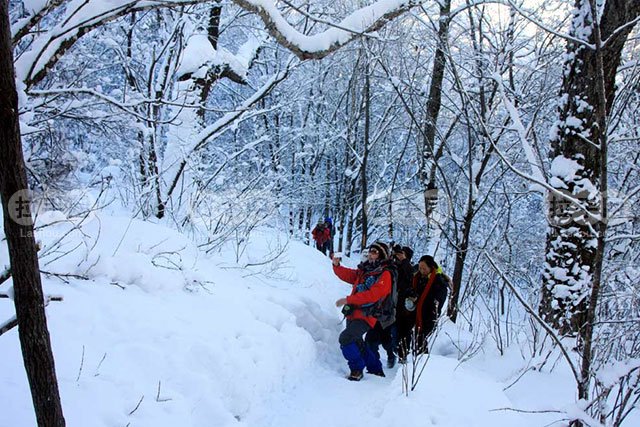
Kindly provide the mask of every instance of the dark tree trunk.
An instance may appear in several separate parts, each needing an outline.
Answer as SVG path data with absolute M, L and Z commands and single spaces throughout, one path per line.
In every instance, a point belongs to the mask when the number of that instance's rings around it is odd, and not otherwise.
M 601 40 L 608 40 L 606 44 L 596 49 L 569 42 L 567 46 L 570 62 L 566 63 L 560 96 L 563 101 L 559 108 L 559 120 L 555 134 L 551 139 L 552 155 L 551 184 L 560 192 L 582 202 L 580 207 L 553 193 L 549 194 L 549 210 L 550 226 L 547 236 L 546 261 L 543 274 L 542 298 L 539 310 L 542 317 L 562 333 L 577 334 L 587 323 L 588 312 L 595 309 L 589 301 L 595 285 L 600 283 L 603 243 L 601 244 L 606 228 L 606 166 L 607 158 L 606 133 L 607 119 L 615 94 L 615 78 L 623 47 L 633 27 L 620 28 L 640 15 L 640 0 L 613 0 L 607 2 L 604 8 L 599 29 L 592 30 L 588 43 L 596 46 L 595 34 L 601 31 Z M 589 0 L 576 0 L 576 8 L 584 18 L 584 26 L 592 26 Z M 567 176 L 563 165 L 575 164 L 575 176 Z M 602 216 L 601 220 L 587 216 L 585 210 L 594 215 Z M 582 34 L 583 28 L 573 28 L 574 34 Z
M 42 427 L 60 427 L 65 425 L 55 372 L 55 368 L 46 321 L 35 239 L 33 233 L 33 226 L 29 209 L 29 199 L 26 191 L 27 181 L 21 144 L 18 111 L 18 98 L 16 90 L 8 9 L 8 1 L 0 1 L 0 188 L 4 219 L 4 229 L 6 235 L 14 287 L 14 300 L 24 363 L 30 387 L 38 425 Z
M 437 46 L 434 59 L 434 63 L 426 106 L 426 112 L 422 144 L 419 151 L 419 177 L 424 193 L 424 201 L 427 225 L 430 226 L 433 210 L 437 204 L 437 192 L 435 184 L 435 173 L 429 173 L 430 168 L 435 171 L 435 167 L 428 167 L 437 160 L 434 155 L 437 124 L 442 102 L 442 89 L 447 56 L 446 51 L 450 22 L 449 16 L 451 4 L 450 0 L 441 2 Z
M 361 205 L 361 225 L 362 235 L 360 249 L 366 248 L 368 243 L 368 223 L 367 208 L 368 190 L 367 169 L 370 141 L 370 118 L 371 110 L 370 77 L 370 65 L 367 59 L 367 63 L 365 67 L 365 73 L 364 100 L 365 104 L 364 143 L 361 170 L 361 194 L 362 198 Z

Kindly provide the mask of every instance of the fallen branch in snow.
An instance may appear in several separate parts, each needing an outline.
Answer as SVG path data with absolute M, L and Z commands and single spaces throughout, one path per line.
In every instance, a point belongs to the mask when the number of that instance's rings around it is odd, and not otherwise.
M 136 412 L 136 411 L 140 406 L 144 398 L 144 396 L 143 394 L 135 407 L 132 411 L 128 413 L 129 416 Z
M 82 348 L 82 352 L 81 361 L 79 369 L 79 372 L 76 379 L 76 383 L 79 382 L 81 375 L 84 363 L 85 350 L 85 346 L 83 344 Z
M 114 286 L 116 286 L 123 290 L 125 289 L 125 287 L 121 285 L 117 282 L 111 282 L 110 284 Z
M 156 402 L 164 402 L 172 400 L 171 398 L 165 398 L 161 399 L 160 397 L 161 385 L 161 381 L 159 381 L 158 384 L 158 388 L 156 398 Z
M 510 411 L 522 413 L 534 414 L 555 413 L 562 414 L 566 414 L 566 412 L 558 410 L 526 410 L 514 408 L 510 408 L 504 407 L 506 408 L 498 408 L 490 410 L 490 412 L 505 411 Z
M 94 377 L 95 377 L 99 376 L 99 372 L 98 372 L 102 364 L 106 358 L 107 354 L 106 352 L 105 352 L 97 367 L 96 366 L 96 371 L 94 375 Z
M 64 279 L 66 278 L 73 278 L 83 280 L 89 280 L 89 277 L 81 275 L 66 273 L 55 273 L 42 270 L 39 272 L 48 276 L 52 276 L 56 277 L 60 279 L 67 284 L 70 282 Z

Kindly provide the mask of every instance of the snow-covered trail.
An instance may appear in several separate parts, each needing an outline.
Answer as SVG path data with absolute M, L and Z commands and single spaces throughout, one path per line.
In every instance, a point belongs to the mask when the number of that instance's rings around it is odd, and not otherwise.
M 349 293 L 350 288 L 335 277 L 328 259 L 302 243 L 291 241 L 280 259 L 280 269 L 263 272 L 241 268 L 235 259 L 205 257 L 183 236 L 162 226 L 124 218 L 102 217 L 100 222 L 105 231 L 88 253 L 74 253 L 47 266 L 47 270 L 88 275 L 89 281 L 44 278 L 45 293 L 64 295 L 64 302 L 49 305 L 47 313 L 65 417 L 69 426 L 114 427 L 290 427 L 329 427 L 345 425 L 387 426 L 539 426 L 539 420 L 515 413 L 493 410 L 513 406 L 503 391 L 503 384 L 465 364 L 460 366 L 445 335 L 437 345 L 416 390 L 404 397 L 399 367 L 387 371 L 387 378 L 366 375 L 360 383 L 346 380 L 348 369 L 339 349 L 338 336 L 343 328 L 335 300 Z M 0 364 L 9 368 L 0 370 L 0 427 L 27 427 L 35 424 L 29 389 L 21 359 L 16 329 L 0 337 Z M 273 234 L 266 233 L 247 249 L 245 262 L 261 258 L 275 246 Z M 0 300 L 0 319 L 13 315 L 12 301 Z M 83 235 L 71 236 L 79 241 L 98 234 L 88 226 Z M 6 254 L 0 254 L 1 261 L 6 263 Z
M 503 392 L 503 385 L 482 373 L 460 365 L 455 358 L 442 355 L 434 355 L 430 357 L 415 390 L 404 395 L 402 385 L 402 365 L 397 365 L 391 369 L 385 368 L 386 378 L 366 374 L 359 383 L 346 380 L 348 368 L 340 353 L 337 341 L 338 333 L 332 333 L 317 341 L 318 355 L 314 362 L 306 368 L 294 386 L 286 391 L 269 397 L 261 409 L 253 412 L 246 422 L 249 426 L 272 427 L 319 427 L 349 425 L 359 425 L 387 427 L 408 425 L 457 427 L 478 426 L 506 427 L 519 426 L 538 426 L 534 419 L 502 409 L 515 407 Z M 447 345 L 439 345 L 436 350 L 447 350 Z M 384 351 L 380 348 L 384 366 L 386 362 Z M 339 331 L 345 324 L 332 331 Z M 404 368 L 410 373 L 410 368 Z

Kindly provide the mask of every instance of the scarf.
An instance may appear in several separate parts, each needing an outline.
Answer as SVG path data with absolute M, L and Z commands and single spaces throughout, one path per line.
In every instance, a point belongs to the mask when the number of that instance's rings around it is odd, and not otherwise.
M 422 330 L 422 311 L 425 300 L 432 286 L 435 281 L 436 275 L 444 273 L 440 266 L 436 271 L 431 273 L 428 277 L 427 283 L 418 300 L 417 305 L 416 320 L 416 324 L 417 330 Z

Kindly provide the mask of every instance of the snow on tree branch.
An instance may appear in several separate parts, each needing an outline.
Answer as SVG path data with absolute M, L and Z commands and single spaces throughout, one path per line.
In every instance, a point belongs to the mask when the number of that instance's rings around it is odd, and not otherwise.
M 505 107 L 506 108 L 513 123 L 512 128 L 517 131 L 521 143 L 528 162 L 530 164 L 532 176 L 539 182 L 545 182 L 544 171 L 541 163 L 536 156 L 533 148 L 527 137 L 527 130 L 523 124 L 516 108 L 506 94 L 502 79 L 499 74 L 492 76 L 496 82 Z M 544 193 L 543 189 L 539 187 L 537 189 Z
M 376 31 L 383 27 L 386 23 L 417 5 L 422 4 L 425 0 L 381 0 L 353 12 L 339 23 L 321 33 L 309 36 L 301 33 L 290 25 L 277 8 L 274 0 L 233 0 L 236 4 L 245 9 L 258 14 L 264 23 L 267 30 L 280 44 L 288 49 L 301 59 L 320 59 L 345 45 L 364 34 Z
M 195 4 L 200 0 L 143 1 L 135 0 L 117 0 L 111 1 L 95 0 L 77 1 L 54 3 L 33 16 L 32 20 L 14 30 L 14 43 L 20 40 L 18 36 L 24 37 L 30 28 L 35 25 L 47 14 L 54 13 L 53 6 L 65 7 L 66 11 L 60 18 L 61 22 L 50 30 L 35 38 L 28 50 L 15 60 L 17 78 L 26 83 L 28 87 L 32 87 L 44 79 L 49 71 L 61 58 L 70 47 L 84 35 L 107 23 L 132 12 L 165 7 Z
M 189 141 L 189 147 L 183 147 L 184 158 L 180 160 L 178 165 L 174 165 L 177 169 L 171 181 L 167 194 L 169 198 L 174 190 L 188 162 L 188 158 L 198 151 L 202 149 L 208 142 L 213 140 L 222 133 L 229 129 L 229 125 L 238 119 L 249 110 L 252 106 L 265 97 L 281 82 L 286 78 L 289 74 L 299 63 L 294 63 L 292 56 L 285 67 L 265 82 L 263 86 L 241 104 L 238 108 L 226 114 L 204 129 L 195 137 L 193 141 Z

